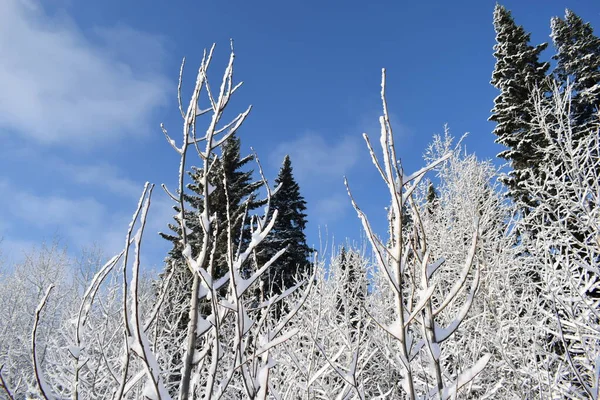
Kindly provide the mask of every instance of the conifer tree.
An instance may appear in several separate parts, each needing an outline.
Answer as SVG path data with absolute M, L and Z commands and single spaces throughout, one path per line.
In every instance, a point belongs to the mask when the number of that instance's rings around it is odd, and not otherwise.
M 261 203 L 256 200 L 256 193 L 262 184 L 261 182 L 252 182 L 252 170 L 243 171 L 243 167 L 254 158 L 250 155 L 241 159 L 240 150 L 240 139 L 234 136 L 222 144 L 220 157 L 215 157 L 209 172 L 209 183 L 213 188 L 209 198 L 211 213 L 216 214 L 218 223 L 214 259 L 213 278 L 221 278 L 227 271 L 227 204 L 229 204 L 232 238 L 233 243 L 237 246 L 242 242 L 247 241 L 250 235 L 248 218 L 244 219 L 245 213 L 257 208 Z M 165 264 L 165 270 L 161 275 L 163 279 L 174 269 L 170 292 L 178 295 L 167 299 L 179 304 L 171 304 L 167 301 L 163 308 L 165 313 L 171 314 L 168 318 L 179 319 L 178 327 L 184 332 L 187 328 L 189 298 L 193 277 L 182 255 L 181 238 L 181 229 L 178 223 L 169 224 L 172 234 L 160 233 L 161 237 L 173 243 Z M 202 194 L 204 189 L 199 183 L 204 171 L 193 166 L 189 175 L 192 181 L 187 187 L 191 192 L 183 194 L 187 205 L 185 212 L 186 224 L 189 229 L 187 237 L 193 257 L 197 257 L 202 245 L 202 230 L 198 217 L 203 208 Z M 175 205 L 174 210 L 179 213 L 179 208 Z M 240 241 L 240 233 L 243 229 L 243 234 Z M 223 185 L 227 181 L 227 188 Z
M 294 177 L 290 158 L 287 154 L 275 182 L 276 186 L 280 186 L 278 191 L 271 197 L 270 211 L 278 210 L 278 214 L 273 228 L 261 245 L 260 249 L 257 253 L 257 261 L 261 266 L 283 247 L 287 249 L 266 272 L 266 290 L 274 294 L 280 293 L 284 290 L 294 285 L 296 275 L 312 271 L 312 263 L 307 259 L 313 251 L 307 244 L 304 231 L 307 222 L 306 207 L 306 202 L 300 192 L 300 188 Z
M 551 20 L 552 31 L 551 36 L 557 52 L 553 58 L 558 62 L 554 71 L 555 77 L 563 87 L 569 82 L 573 85 L 572 111 L 577 125 L 584 128 L 598 121 L 595 115 L 600 106 L 600 38 L 594 35 L 593 29 L 590 24 L 585 22 L 573 12 L 567 8 L 564 19 L 556 17 Z
M 491 82 L 501 92 L 494 101 L 494 106 L 490 120 L 497 123 L 493 132 L 497 137 L 496 142 L 509 148 L 497 155 L 511 162 L 512 170 L 504 179 L 504 183 L 508 186 L 509 196 L 524 206 L 533 206 L 534 204 L 527 192 L 521 184 L 537 171 L 543 155 L 541 149 L 545 148 L 545 140 L 542 134 L 531 129 L 530 124 L 534 114 L 534 106 L 532 100 L 534 91 L 545 84 L 545 74 L 549 67 L 548 63 L 539 61 L 539 55 L 548 45 L 530 46 L 530 34 L 515 23 L 511 13 L 502 6 L 497 4 L 494 13 L 494 23 L 497 44 L 493 47 L 496 63 Z
M 232 239 L 236 247 L 247 242 L 250 236 L 248 218 L 244 218 L 247 213 L 257 208 L 263 203 L 257 200 L 257 192 L 263 182 L 252 182 L 253 170 L 243 171 L 243 167 L 254 158 L 251 154 L 241 159 L 240 150 L 240 139 L 233 136 L 222 145 L 222 153 L 220 157 L 215 157 L 212 168 L 209 172 L 209 181 L 212 188 L 209 200 L 212 212 L 216 215 L 218 221 L 215 253 L 214 260 L 214 278 L 221 278 L 227 272 L 227 238 L 228 230 L 227 205 L 229 205 Z M 188 239 L 194 258 L 198 254 L 202 241 L 200 224 L 197 215 L 202 212 L 202 198 L 203 188 L 199 183 L 204 171 L 198 168 L 192 167 L 190 174 L 192 181 L 187 187 L 194 193 L 183 195 L 190 207 L 186 211 L 186 224 L 191 230 Z M 169 258 L 179 262 L 183 260 L 180 242 L 180 229 L 177 223 L 168 226 L 176 234 L 159 234 L 173 243 L 173 248 L 169 254 Z
M 438 200 L 439 195 L 438 194 L 432 182 L 429 182 L 429 184 L 427 188 L 426 203 L 426 207 L 429 214 L 433 214 L 436 208 L 437 208 Z
M 594 35 L 593 28 L 572 11 L 567 9 L 563 20 L 557 16 L 551 20 L 552 37 L 556 50 L 556 55 L 553 57 L 557 62 L 554 72 L 555 78 L 564 90 L 571 90 L 571 110 L 574 146 L 587 135 L 598 135 L 598 111 L 600 107 L 600 38 Z M 571 218 L 570 229 L 574 238 L 583 245 L 573 245 L 581 254 L 585 253 L 586 234 L 585 229 Z M 563 175 L 571 171 L 563 171 L 562 160 L 548 160 L 558 163 L 557 174 Z M 583 149 L 596 157 L 599 149 Z M 596 170 L 600 170 L 600 165 L 596 165 Z
M 241 159 L 240 150 L 240 139 L 234 136 L 223 143 L 220 157 L 214 156 L 212 167 L 209 171 L 209 182 L 212 187 L 209 197 L 211 214 L 215 214 L 218 222 L 216 226 L 217 236 L 208 247 L 215 245 L 213 278 L 221 278 L 227 271 L 228 220 L 231 224 L 232 243 L 236 246 L 247 244 L 250 236 L 249 218 L 245 218 L 247 213 L 259 207 L 263 202 L 257 200 L 257 192 L 263 182 L 252 182 L 252 170 L 243 171 L 244 166 L 253 159 L 252 154 Z M 193 275 L 182 256 L 181 233 L 179 223 L 169 224 L 172 234 L 160 233 L 161 237 L 171 242 L 173 246 L 166 260 L 165 270 L 161 275 L 159 286 L 165 284 L 165 277 L 174 269 L 169 289 L 173 295 L 167 297 L 162 307 L 162 318 L 169 319 L 171 325 L 175 325 L 178 331 L 185 333 L 189 320 L 189 299 L 191 294 Z M 202 247 L 202 230 L 198 217 L 203 209 L 203 188 L 200 183 L 204 170 L 193 167 L 189 175 L 192 181 L 187 187 L 191 192 L 183 194 L 187 204 L 185 213 L 188 230 L 187 238 L 193 257 L 197 257 Z M 179 365 L 179 353 L 173 352 L 175 357 L 171 361 L 172 365 Z M 171 382 L 180 379 L 179 372 L 175 371 L 170 376 Z M 200 304 L 200 311 L 203 315 L 209 308 L 208 304 Z M 230 219 L 227 218 L 227 205 L 229 205 Z M 174 209 L 178 214 L 181 210 L 175 205 Z

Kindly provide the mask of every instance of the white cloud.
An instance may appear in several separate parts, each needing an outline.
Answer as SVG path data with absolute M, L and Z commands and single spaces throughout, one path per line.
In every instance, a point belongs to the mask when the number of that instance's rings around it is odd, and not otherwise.
M 97 225 L 102 221 L 105 210 L 103 206 L 91 197 L 81 198 L 52 195 L 43 196 L 18 188 L 7 181 L 0 181 L 0 189 L 4 194 L 1 201 L 2 206 L 0 210 L 12 217 L 12 227 L 19 225 L 39 229 L 58 227 L 64 224 L 71 224 L 73 235 L 78 234 L 78 227 L 93 225 Z
M 325 140 L 323 136 L 312 133 L 308 133 L 292 141 L 280 144 L 271 154 L 270 163 L 274 166 L 280 166 L 286 154 L 290 155 L 295 177 L 300 181 L 311 183 L 312 180 L 325 181 L 342 181 L 343 176 L 356 164 L 359 153 L 359 137 L 347 136 L 332 143 Z
M 349 198 L 342 193 L 336 193 L 331 196 L 320 198 L 316 201 L 313 211 L 317 218 L 317 222 L 320 224 L 329 224 L 344 217 L 352 208 Z
M 7 248 L 6 243 L 31 243 L 59 235 L 72 250 L 97 244 L 107 254 L 113 254 L 123 248 L 127 228 L 138 201 L 127 202 L 117 209 L 111 208 L 90 196 L 67 196 L 34 193 L 30 190 L 19 188 L 8 180 L 0 181 L 0 192 L 4 194 L 0 199 L 0 220 L 9 220 L 10 224 L 0 225 L 0 238 L 4 239 L 3 249 Z M 160 189 L 155 189 L 146 228 L 144 252 L 154 262 L 161 261 L 168 249 L 168 243 L 157 236 L 157 232 L 167 230 L 167 223 L 171 222 L 172 211 L 171 204 Z
M 165 100 L 165 79 L 155 71 L 133 69 L 131 60 L 124 59 L 124 46 L 145 44 L 142 48 L 155 53 L 149 64 L 156 63 L 162 53 L 160 40 L 155 36 L 139 33 L 125 27 L 109 28 L 99 28 L 96 33 L 105 43 L 91 41 L 72 21 L 65 17 L 48 16 L 36 1 L 2 0 L 0 4 L 0 52 L 2 59 L 0 66 L 0 124 L 0 136 L 9 130 L 42 144 L 58 144 L 76 147 L 89 147 L 102 143 L 108 143 L 123 134 L 136 135 L 144 131 L 153 110 Z M 117 34 L 125 34 L 125 39 L 132 39 L 134 43 L 121 42 L 120 47 L 111 47 Z M 141 52 L 135 64 L 142 65 L 146 59 Z
M 111 194 L 133 200 L 137 200 L 141 194 L 144 183 L 139 183 L 123 176 L 125 173 L 115 166 L 104 163 L 92 165 L 75 164 L 69 163 L 61 159 L 50 160 L 52 168 L 56 171 L 60 172 L 66 179 L 81 186 L 86 185 L 100 189 L 104 189 Z

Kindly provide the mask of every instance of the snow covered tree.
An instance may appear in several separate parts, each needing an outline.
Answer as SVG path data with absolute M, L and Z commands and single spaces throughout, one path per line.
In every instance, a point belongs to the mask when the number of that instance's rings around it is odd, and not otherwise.
M 531 94 L 538 88 L 544 85 L 545 75 L 549 67 L 548 63 L 539 61 L 540 52 L 546 48 L 547 44 L 533 46 L 529 44 L 530 34 L 516 24 L 510 12 L 504 7 L 497 4 L 494 11 L 494 26 L 496 33 L 496 44 L 493 49 L 496 63 L 492 76 L 491 84 L 501 91 L 495 99 L 490 120 L 497 123 L 493 133 L 497 136 L 496 142 L 507 147 L 506 150 L 497 155 L 511 162 L 512 171 L 503 179 L 509 190 L 508 194 L 516 201 L 527 208 L 533 205 L 529 195 L 521 183 L 535 174 L 541 160 L 545 141 L 544 137 L 531 130 L 530 125 L 534 111 Z
M 448 358 L 451 353 L 445 351 L 446 343 L 460 334 L 460 327 L 465 322 L 473 304 L 480 280 L 481 266 L 475 256 L 480 234 L 479 218 L 476 214 L 471 221 L 471 228 L 467 237 L 457 234 L 466 244 L 469 249 L 466 253 L 458 253 L 463 258 L 457 279 L 453 282 L 445 279 L 445 259 L 434 252 L 429 237 L 430 232 L 423 223 L 420 210 L 414 203 L 413 195 L 426 173 L 450 158 L 451 154 L 444 154 L 423 168 L 411 174 L 406 174 L 398 158 L 388 111 L 385 93 L 385 69 L 382 73 L 381 96 L 384 114 L 380 117 L 381 133 L 379 141 L 383 155 L 381 160 L 377 157 L 368 137 L 364 135 L 372 159 L 389 191 L 391 207 L 387 217 L 393 239 L 387 241 L 388 245 L 375 234 L 369 221 L 352 196 L 351 201 L 365 230 L 377 263 L 376 269 L 381 276 L 382 306 L 374 319 L 387 339 L 379 347 L 383 356 L 402 379 L 394 383 L 395 397 L 403 396 L 411 400 L 425 396 L 446 399 L 462 390 L 481 372 L 491 357 L 490 353 L 482 352 L 469 368 L 462 362 Z M 406 233 L 403 228 L 402 207 L 411 202 L 414 225 L 411 233 Z M 367 398 L 366 394 L 358 389 L 359 398 Z
M 514 204 L 505 200 L 503 189 L 498 180 L 500 173 L 491 161 L 482 161 L 465 151 L 459 140 L 456 145 L 447 132 L 445 136 L 436 136 L 426 153 L 426 161 L 430 162 L 445 154 L 451 154 L 450 158 L 435 169 L 437 185 L 436 209 L 434 213 L 428 213 L 430 185 L 423 183 L 414 196 L 420 211 L 419 220 L 427 234 L 428 249 L 432 257 L 445 259 L 444 265 L 437 274 L 437 289 L 443 293 L 455 282 L 463 282 L 464 254 L 472 252 L 474 262 L 480 267 L 478 290 L 470 311 L 472 318 L 465 319 L 456 335 L 444 342 L 443 363 L 453 372 L 456 367 L 473 364 L 486 353 L 492 354 L 490 360 L 468 392 L 463 393 L 463 398 L 473 399 L 488 398 L 510 399 L 517 398 L 538 398 L 539 388 L 532 374 L 538 366 L 531 354 L 533 347 L 545 337 L 538 330 L 538 309 L 529 305 L 538 303 L 535 289 L 526 273 L 526 267 L 519 258 L 523 246 L 515 245 Z M 437 316 L 443 321 L 452 319 L 461 306 L 460 302 L 449 306 Z M 478 220 L 479 232 L 476 247 L 472 247 L 471 237 L 474 220 Z
M 272 353 L 278 364 L 273 375 L 272 384 L 278 396 L 274 398 L 294 400 L 300 398 L 359 398 L 364 393 L 377 393 L 377 386 L 381 380 L 377 372 L 385 370 L 385 363 L 377 358 L 377 353 L 373 340 L 373 323 L 366 314 L 364 306 L 368 300 L 366 294 L 368 261 L 357 248 L 350 247 L 332 255 L 327 265 L 321 260 L 315 264 L 315 283 L 302 308 L 291 321 L 290 328 L 299 330 L 297 334 Z M 289 296 L 285 302 L 291 304 L 301 295 Z M 355 270 L 353 277 L 349 274 Z
M 337 263 L 339 270 L 337 273 L 342 277 L 342 283 L 341 292 L 338 298 L 338 307 L 339 317 L 346 321 L 350 321 L 350 323 L 355 329 L 360 321 L 356 319 L 360 309 L 364 304 L 367 293 L 365 269 L 361 262 L 364 258 L 358 251 L 354 250 L 347 251 L 345 246 L 342 246 Z
M 285 335 L 286 321 L 272 327 L 264 317 L 271 306 L 281 299 L 274 299 L 262 305 L 255 304 L 251 307 L 247 293 L 284 251 L 277 252 L 248 276 L 244 266 L 256 248 L 273 227 L 277 216 L 277 210 L 270 214 L 268 204 L 263 217 L 253 216 L 250 225 L 250 235 L 245 236 L 241 233 L 245 223 L 247 204 L 239 214 L 238 204 L 229 204 L 230 199 L 239 200 L 247 193 L 244 188 L 230 192 L 226 174 L 237 171 L 239 164 L 239 148 L 234 141 L 230 148 L 232 156 L 227 166 L 215 151 L 233 137 L 249 113 L 250 107 L 222 126 L 218 126 L 231 97 L 242 84 L 233 85 L 233 67 L 234 55 L 232 51 L 218 94 L 213 94 L 207 81 L 207 70 L 212 58 L 212 49 L 204 55 L 187 112 L 181 111 L 184 122 L 184 136 L 180 147 L 165 133 L 169 142 L 181 157 L 177 196 L 168 192 L 180 211 L 177 217 L 181 239 L 181 254 L 193 277 L 189 302 L 189 319 L 181 360 L 181 377 L 178 388 L 180 400 L 200 396 L 207 398 L 221 397 L 232 384 L 250 398 L 265 398 L 268 392 L 269 360 L 269 349 L 282 340 L 278 335 Z M 186 214 L 187 204 L 184 181 L 186 153 L 195 147 L 202 162 L 197 179 L 198 188 L 202 193 L 199 199 L 202 203 L 192 208 L 192 215 Z M 209 125 L 203 138 L 196 138 L 197 117 L 207 113 L 211 116 Z M 189 226 L 197 227 L 197 234 L 201 236 L 201 244 L 196 255 L 192 253 L 192 245 L 188 241 L 188 234 L 193 238 L 194 230 Z M 200 95 L 205 90 L 210 105 L 207 109 L 200 108 Z M 224 257 L 221 258 L 219 238 L 220 230 L 226 237 Z M 248 175 L 229 176 L 234 183 L 246 183 Z M 205 145 L 203 152 L 198 146 L 199 141 Z M 219 182 L 223 182 L 222 191 L 217 190 Z M 224 172 L 213 175 L 219 168 Z M 271 190 L 267 187 L 268 199 Z M 291 314 L 298 308 L 291 308 Z
M 273 228 L 261 245 L 256 258 L 262 263 L 269 259 L 281 248 L 286 248 L 285 252 L 269 270 L 265 276 L 265 291 L 275 293 L 280 293 L 295 284 L 297 275 L 310 274 L 312 266 L 309 257 L 313 250 L 307 245 L 304 231 L 307 223 L 306 202 L 300 192 L 300 188 L 293 175 L 293 170 L 290 157 L 286 155 L 275 182 L 278 188 L 271 199 L 271 208 L 278 211 L 278 217 Z
M 528 250 L 522 261 L 539 271 L 539 327 L 550 340 L 538 342 L 538 380 L 556 396 L 582 399 L 597 398 L 600 388 L 600 321 L 598 314 L 600 303 L 600 237 L 598 233 L 600 229 L 600 159 L 598 152 L 600 145 L 600 120 L 582 127 L 576 123 L 576 117 L 571 114 L 571 87 L 561 89 L 555 87 L 551 103 L 538 96 L 536 103 L 536 128 L 545 133 L 549 143 L 542 178 L 527 182 L 527 189 L 536 195 L 535 199 L 540 205 L 520 223 L 525 226 L 532 226 L 537 234 L 523 236 L 523 244 Z
M 572 11 L 567 9 L 563 20 L 558 17 L 552 18 L 551 23 L 552 31 L 551 35 L 557 53 L 553 57 L 557 62 L 554 74 L 563 87 L 570 83 L 572 88 L 572 114 L 577 124 L 583 126 L 590 124 L 596 124 L 597 120 L 596 114 L 600 107 L 600 38 L 594 35 L 593 29 L 589 23 L 585 23 L 581 18 Z
M 15 265 L 3 275 L 0 281 L 0 309 L 2 313 L 0 320 L 0 379 L 0 398 L 10 398 L 9 392 L 16 398 L 37 397 L 38 393 L 35 386 L 35 376 L 31 358 L 30 335 L 35 315 L 35 308 L 49 286 L 56 286 L 58 294 L 48 302 L 46 323 L 38 331 L 38 351 L 42 360 L 47 359 L 46 352 L 53 348 L 52 344 L 70 301 L 70 289 L 65 278 L 69 270 L 70 262 L 65 249 L 59 246 L 58 240 L 49 245 L 45 244 L 27 251 L 24 255 L 24 260 Z
M 252 178 L 253 170 L 243 171 L 244 166 L 253 160 L 253 154 L 241 159 L 240 148 L 240 138 L 232 136 L 222 144 L 220 157 L 214 156 L 208 177 L 211 193 L 211 203 L 212 209 L 220 221 L 226 221 L 227 208 L 234 223 L 232 227 L 233 231 L 237 233 L 233 239 L 236 247 L 243 243 L 247 243 L 250 238 L 249 213 L 264 203 L 257 200 L 257 192 L 262 185 L 261 181 L 254 182 Z M 202 198 L 203 191 L 202 182 L 203 172 L 201 168 L 192 167 L 192 171 L 189 174 L 193 182 L 187 185 L 192 193 L 186 193 L 184 197 L 190 207 L 187 211 L 189 216 L 202 212 L 203 203 Z M 226 270 L 227 242 L 227 229 L 222 225 L 217 231 L 215 256 L 215 279 L 223 276 Z M 181 261 L 181 237 L 180 230 L 177 225 L 169 225 L 170 230 L 175 231 L 175 235 L 161 233 L 162 237 L 173 243 L 173 248 L 170 252 L 170 259 Z M 198 227 L 198 221 L 190 217 L 190 227 L 189 243 L 194 257 L 199 253 L 202 241 L 202 231 Z M 167 261 L 167 274 L 170 266 Z M 176 205 L 174 210 L 179 211 Z
M 244 171 L 243 168 L 254 159 L 253 154 L 242 158 L 240 153 L 240 139 L 236 136 L 232 136 L 222 144 L 220 157 L 214 154 L 207 179 L 210 186 L 210 207 L 220 224 L 215 229 L 215 237 L 211 238 L 214 243 L 214 263 L 213 278 L 222 278 L 227 271 L 228 243 L 228 221 L 232 221 L 231 230 L 235 233 L 232 238 L 233 244 L 236 249 L 241 245 L 247 245 L 250 239 L 249 213 L 257 208 L 262 203 L 257 200 L 257 191 L 262 186 L 262 181 L 252 182 L 253 170 Z M 175 234 L 160 234 L 174 244 L 165 263 L 165 270 L 162 275 L 162 281 L 157 284 L 164 287 L 166 278 L 174 268 L 174 274 L 170 281 L 170 290 L 175 295 L 167 297 L 161 312 L 161 320 L 172 329 L 177 329 L 183 332 L 188 328 L 189 300 L 192 288 L 193 274 L 186 265 L 182 255 L 181 228 L 176 224 L 172 224 L 168 226 Z M 201 250 L 203 234 L 199 220 L 193 217 L 202 212 L 204 204 L 203 199 L 203 168 L 192 167 L 190 174 L 191 182 L 186 186 L 190 191 L 183 194 L 188 207 L 186 211 L 189 232 L 188 239 L 191 249 L 192 256 L 197 257 Z M 205 301 L 201 306 L 201 312 L 207 313 L 211 306 Z M 175 370 L 169 381 L 177 381 L 181 378 Z M 174 364 L 179 363 L 179 357 L 175 355 Z M 177 205 L 173 207 L 178 213 L 181 209 Z M 244 265 L 245 270 L 250 268 Z

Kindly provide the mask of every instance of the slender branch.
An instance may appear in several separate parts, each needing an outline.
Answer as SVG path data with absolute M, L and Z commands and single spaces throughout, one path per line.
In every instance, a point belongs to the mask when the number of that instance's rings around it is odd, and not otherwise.
M 45 294 L 36 309 L 31 337 L 32 363 L 33 361 L 34 372 L 37 385 L 40 392 L 44 399 L 49 400 L 53 399 L 54 397 L 51 390 L 45 381 L 37 355 L 37 331 L 41 313 L 47 302 L 49 296 L 55 285 L 50 285 L 47 289 Z
M 1 365 L 0 368 L 0 386 L 5 392 L 8 397 L 9 400 L 14 400 L 14 397 L 11 392 L 8 385 L 4 379 L 3 375 L 2 374 L 2 370 L 4 367 L 4 365 Z

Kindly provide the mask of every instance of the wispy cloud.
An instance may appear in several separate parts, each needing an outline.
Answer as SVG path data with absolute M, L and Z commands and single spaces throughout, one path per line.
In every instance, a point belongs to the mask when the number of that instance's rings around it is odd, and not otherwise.
M 59 172 L 63 179 L 79 186 L 91 186 L 114 195 L 131 200 L 136 200 L 140 195 L 143 185 L 124 176 L 124 173 L 114 165 L 104 163 L 94 164 L 77 164 L 68 162 L 61 159 L 51 159 L 50 164 L 55 171 Z
M 320 224 L 326 224 L 336 220 L 346 215 L 352 208 L 350 201 L 347 195 L 338 192 L 330 196 L 324 197 L 317 199 L 314 209 L 314 211 L 320 220 L 316 221 Z
M 164 52 L 160 38 L 121 26 L 114 28 L 97 28 L 96 33 L 97 41 L 87 36 L 65 14 L 59 17 L 47 15 L 41 5 L 35 1 L 5 0 L 0 3 L 0 51 L 2 58 L 0 65 L 0 124 L 0 135 L 14 133 L 40 144 L 50 145 L 55 144 L 89 148 L 95 145 L 112 141 L 125 133 L 139 134 L 154 109 L 165 100 L 165 79 L 155 68 L 133 69 L 132 64 L 144 65 L 147 57 L 150 65 L 159 63 Z M 125 46 L 137 46 L 149 51 L 136 53 L 136 59 L 126 58 Z M 117 41 L 116 36 L 125 34 L 127 40 Z
M 77 249 L 97 245 L 108 254 L 113 254 L 123 247 L 127 228 L 137 202 L 130 202 L 128 206 L 117 210 L 91 196 L 45 194 L 22 188 L 7 180 L 0 180 L 0 191 L 3 195 L 0 199 L 0 221 L 5 220 L 11 223 L 0 224 L 0 238 L 4 237 L 3 249 L 9 243 L 29 243 L 35 240 L 48 239 L 56 235 L 64 239 L 70 248 Z M 170 202 L 160 190 L 156 190 L 150 211 L 146 230 L 145 253 L 153 263 L 160 262 L 165 253 L 164 249 L 168 248 L 167 243 L 157 235 L 158 231 L 164 231 L 173 213 Z
M 270 162 L 272 166 L 280 165 L 285 155 L 290 155 L 295 176 L 298 180 L 307 182 L 315 180 L 323 182 L 330 182 L 335 179 L 341 182 L 343 177 L 357 162 L 360 141 L 360 137 L 347 136 L 340 140 L 328 141 L 321 135 L 310 132 L 292 141 L 282 143 L 275 148 L 270 157 Z
M 327 226 L 345 217 L 351 209 L 343 184 L 343 177 L 349 174 L 357 164 L 361 155 L 361 140 L 360 135 L 350 135 L 334 140 L 328 140 L 322 135 L 313 132 L 309 132 L 291 141 L 282 143 L 270 154 L 269 163 L 274 168 L 278 168 L 286 154 L 291 158 L 294 176 L 300 185 L 302 193 L 307 201 L 310 215 L 310 222 L 320 226 Z
M 381 127 L 379 119 L 382 114 L 382 111 L 375 111 L 363 114 L 358 123 L 360 134 L 365 133 L 370 137 L 372 143 L 379 139 L 381 131 Z M 401 119 L 394 112 L 390 112 L 389 115 L 390 122 L 394 136 L 396 141 L 407 140 L 413 136 L 414 132 L 409 126 L 401 122 Z

